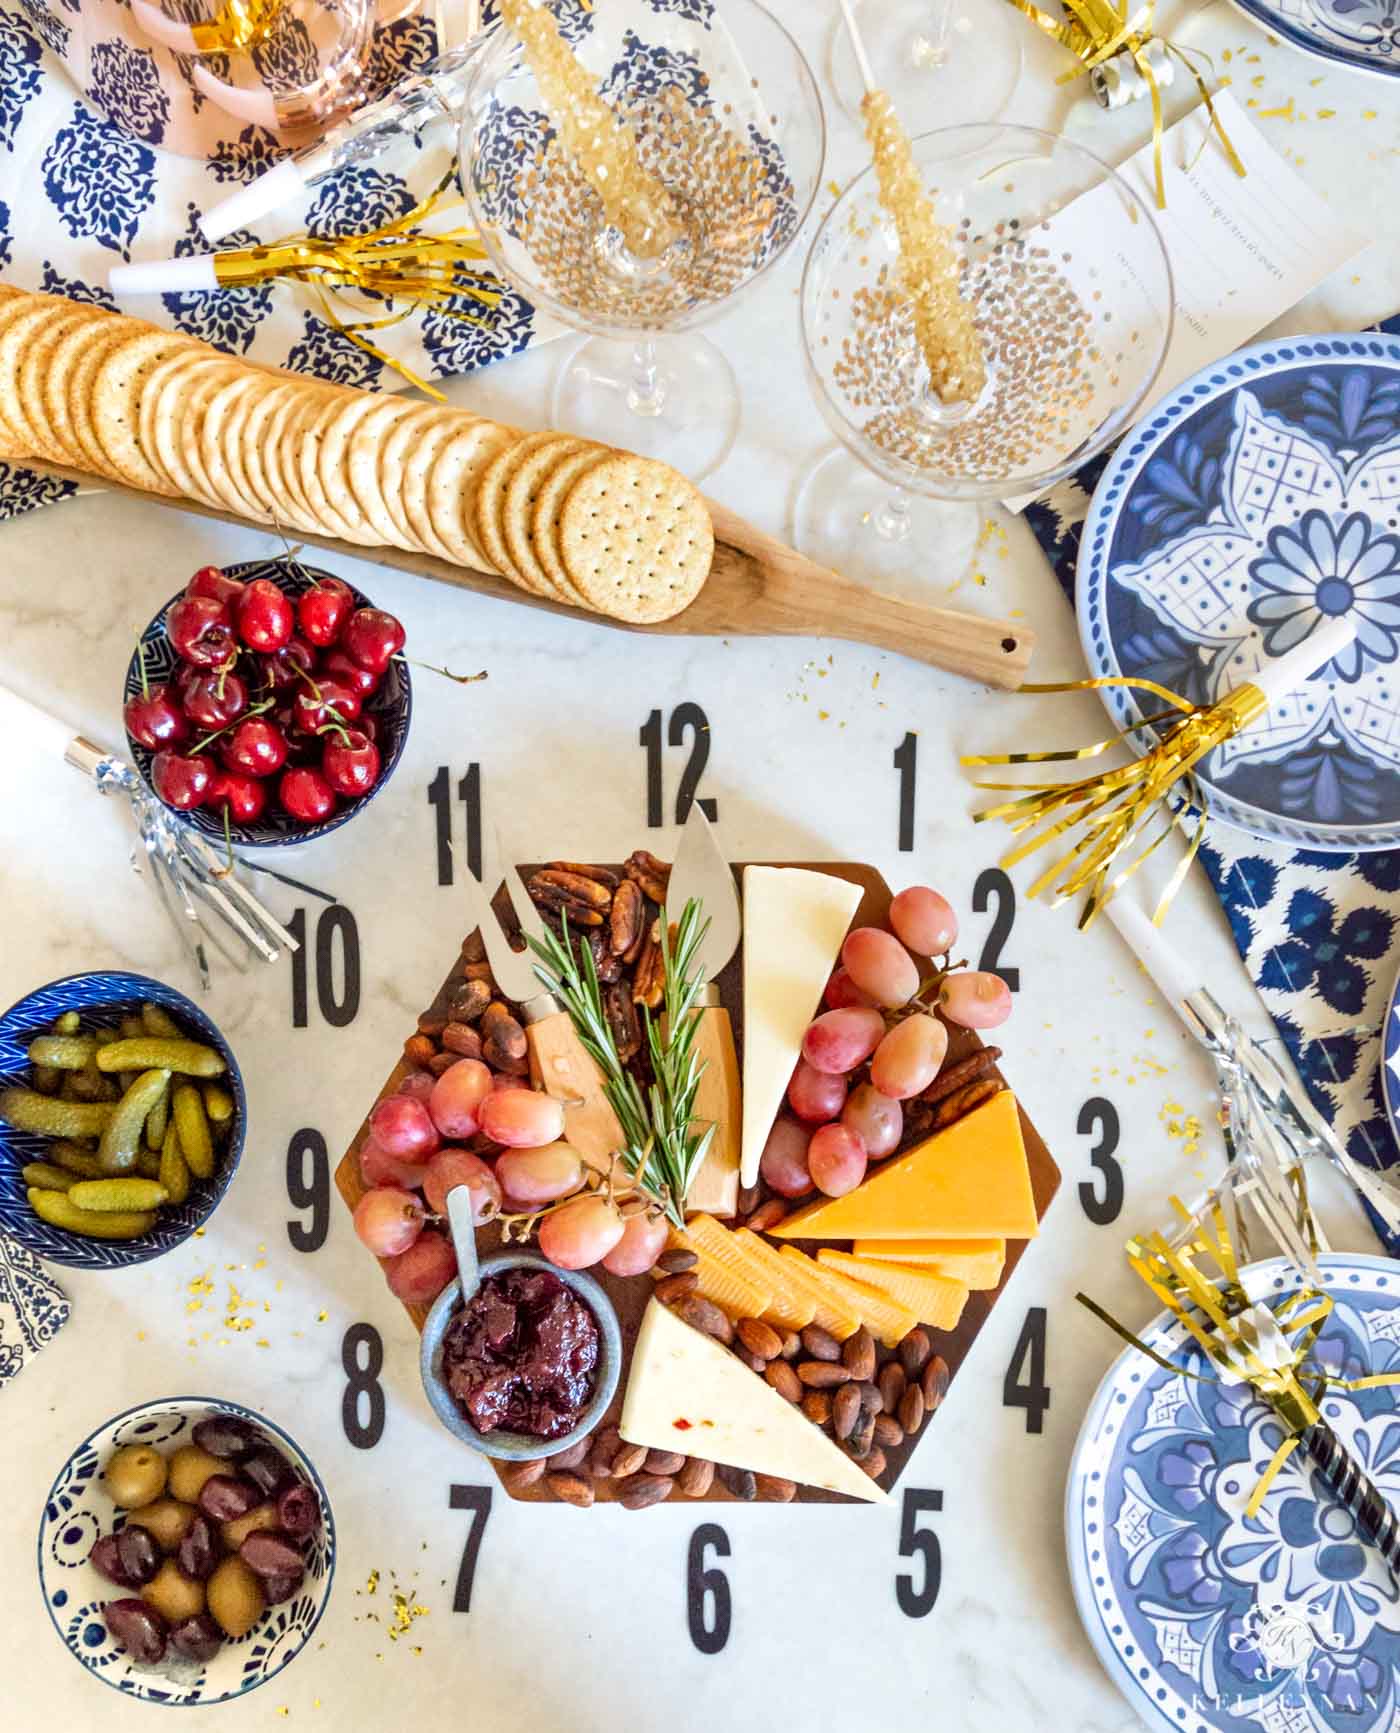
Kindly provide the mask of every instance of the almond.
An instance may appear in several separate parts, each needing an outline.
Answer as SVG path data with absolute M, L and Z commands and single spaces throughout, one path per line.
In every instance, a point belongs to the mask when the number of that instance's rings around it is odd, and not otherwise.
M 590 1481 L 574 1473 L 549 1473 L 545 1478 L 545 1483 L 557 1499 L 578 1508 L 587 1509 L 593 1505 L 595 1496 L 593 1486 Z
M 842 1365 L 820 1360 L 807 1360 L 799 1363 L 796 1369 L 798 1378 L 808 1388 L 826 1390 L 848 1383 L 852 1377 L 849 1369 Z
M 708 1460 L 692 1457 L 686 1459 L 685 1464 L 676 1477 L 676 1483 L 682 1493 L 691 1498 L 703 1498 L 709 1493 L 714 1477 L 714 1464 Z
M 764 1368 L 763 1375 L 766 1381 L 788 1401 L 795 1404 L 801 1401 L 803 1386 L 792 1366 L 782 1359 L 767 1362 Z
M 874 1378 L 876 1367 L 876 1354 L 874 1338 L 867 1328 L 862 1327 L 842 1344 L 841 1359 L 857 1382 L 864 1382 Z
M 750 1352 L 765 1362 L 779 1357 L 784 1342 L 775 1330 L 760 1319 L 751 1317 L 739 1320 L 736 1329 L 739 1339 Z
M 823 1361 L 836 1362 L 841 1359 L 841 1345 L 834 1336 L 818 1325 L 812 1324 L 801 1331 L 801 1342 L 810 1358 Z

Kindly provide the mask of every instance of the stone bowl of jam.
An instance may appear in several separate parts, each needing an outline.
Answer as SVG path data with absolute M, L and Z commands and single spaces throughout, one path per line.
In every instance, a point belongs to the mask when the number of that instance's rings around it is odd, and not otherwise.
M 586 1273 L 560 1269 L 534 1250 L 504 1252 L 481 1262 L 481 1286 L 465 1307 L 456 1280 L 436 1300 L 422 1332 L 420 1363 L 425 1392 L 435 1413 L 450 1432 L 480 1453 L 499 1460 L 528 1461 L 557 1453 L 588 1435 L 600 1422 L 616 1391 L 622 1363 L 621 1335 L 614 1307 L 598 1283 Z

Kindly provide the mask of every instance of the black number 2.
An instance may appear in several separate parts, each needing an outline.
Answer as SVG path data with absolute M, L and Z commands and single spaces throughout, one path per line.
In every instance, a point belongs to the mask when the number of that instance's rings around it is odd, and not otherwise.
M 323 1135 L 314 1128 L 303 1128 L 294 1134 L 289 1144 L 286 1159 L 286 1181 L 289 1199 L 294 1208 L 311 1212 L 308 1222 L 288 1220 L 287 1225 L 288 1236 L 293 1248 L 305 1254 L 319 1250 L 328 1236 L 330 1214 L 328 1149 Z M 311 1174 L 307 1178 L 308 1157 Z
M 710 725 L 705 712 L 697 703 L 686 701 L 676 706 L 670 715 L 666 738 L 670 746 L 682 746 L 688 734 L 693 736 L 691 751 L 678 785 L 675 806 L 675 823 L 684 824 L 696 795 L 696 790 L 707 763 L 710 749 Z M 663 825 L 662 710 L 653 709 L 640 731 L 638 739 L 647 752 L 647 825 L 653 829 Z M 700 799 L 700 805 L 711 822 L 717 821 L 717 802 L 713 797 Z
M 382 1340 L 377 1330 L 369 1323 L 355 1323 L 346 1331 L 342 1344 L 342 1364 L 347 1380 L 342 1402 L 342 1422 L 347 1441 L 357 1449 L 369 1449 L 378 1443 L 383 1434 L 385 1422 L 385 1395 L 379 1380 L 384 1358 Z M 368 1411 L 367 1418 L 362 1422 L 360 1416 L 360 1399 L 363 1395 Z
M 1014 886 L 1006 872 L 997 866 L 981 871 L 975 882 L 971 905 L 976 913 L 984 913 L 992 900 L 996 906 L 993 922 L 978 963 L 978 969 L 998 975 L 1012 993 L 1019 991 L 1019 969 L 1001 964 L 1001 955 L 1014 923 L 1016 902 Z
M 439 767 L 427 788 L 427 798 L 435 813 L 436 862 L 437 884 L 450 887 L 454 881 L 454 869 L 451 780 L 448 766 Z M 466 857 L 469 871 L 479 879 L 482 871 L 482 825 L 480 765 L 474 761 L 458 781 L 456 793 L 465 808 L 466 828 Z
M 1009 1407 L 1020 1407 L 1026 1411 L 1026 1432 L 1039 1435 L 1043 1429 L 1043 1415 L 1050 1405 L 1051 1391 L 1046 1382 L 1046 1341 L 1047 1315 L 1045 1307 L 1032 1307 L 1028 1312 L 1004 1379 L 1003 1404 Z
M 716 1557 L 727 1558 L 732 1554 L 727 1532 L 715 1523 L 703 1523 L 693 1533 L 689 1544 L 687 1567 L 687 1614 L 690 1636 L 697 1650 L 703 1654 L 714 1655 L 723 1650 L 729 1638 L 732 1620 L 731 1594 L 727 1577 L 719 1568 L 705 1564 L 707 1549 L 712 1548 Z M 711 1614 L 707 1618 L 707 1600 Z
M 904 1491 L 898 1550 L 901 1558 L 918 1558 L 922 1562 L 921 1581 L 916 1585 L 913 1573 L 899 1573 L 895 1580 L 896 1601 L 901 1611 L 909 1618 L 924 1618 L 932 1611 L 938 1598 L 941 1582 L 941 1545 L 933 1530 L 918 1528 L 920 1514 L 941 1512 L 943 1505 L 943 1496 L 940 1490 L 910 1488 Z
M 1093 1181 L 1079 1182 L 1078 1194 L 1087 1219 L 1097 1225 L 1109 1225 L 1119 1217 L 1124 1199 L 1124 1179 L 1122 1167 L 1114 1155 L 1120 1141 L 1120 1125 L 1117 1111 L 1111 1102 L 1101 1097 L 1094 1097 L 1085 1102 L 1078 1115 L 1077 1130 L 1081 1136 L 1099 1133 L 1099 1140 L 1090 1152 L 1091 1165 L 1103 1176 L 1102 1196 Z
M 453 1612 L 467 1613 L 470 1609 L 475 1570 L 487 1520 L 492 1506 L 492 1488 L 483 1486 L 453 1484 L 450 1489 L 450 1507 L 454 1510 L 469 1510 L 473 1513 L 462 1555 L 454 1590 Z
M 358 928 L 352 911 L 341 902 L 326 906 L 318 916 L 314 941 L 316 998 L 323 1019 L 334 1028 L 346 1027 L 353 1021 L 359 1009 L 361 965 Z M 286 925 L 299 946 L 292 954 L 292 1027 L 307 1028 L 309 1015 L 307 936 L 306 911 L 298 908 Z M 336 981 L 336 949 L 340 952 L 340 983 Z

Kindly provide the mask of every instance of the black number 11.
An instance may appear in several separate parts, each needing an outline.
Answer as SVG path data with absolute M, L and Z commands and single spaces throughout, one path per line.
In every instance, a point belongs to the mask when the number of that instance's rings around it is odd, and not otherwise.
M 449 768 L 445 765 L 439 767 L 428 787 L 427 798 L 435 813 L 437 882 L 441 886 L 451 886 L 454 881 L 452 794 Z M 481 798 L 479 763 L 471 763 L 457 784 L 456 795 L 465 807 L 467 862 L 470 872 L 479 879 L 482 871 Z

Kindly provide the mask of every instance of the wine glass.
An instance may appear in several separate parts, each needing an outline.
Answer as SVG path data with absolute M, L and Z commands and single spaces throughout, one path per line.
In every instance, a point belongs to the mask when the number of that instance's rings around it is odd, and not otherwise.
M 1000 500 L 1016 508 L 1073 472 L 1128 428 L 1147 398 L 1171 341 L 1174 296 L 1169 259 L 1146 198 L 1093 154 L 1057 135 L 1020 125 L 986 124 L 933 131 L 913 140 L 914 160 L 939 220 L 949 227 L 986 359 L 988 381 L 974 403 L 945 405 L 933 391 L 900 281 L 896 230 L 880 206 L 873 167 L 860 174 L 839 197 L 814 239 L 804 270 L 801 297 L 804 355 L 822 413 L 841 442 L 805 476 L 796 501 L 795 540 L 801 552 L 876 589 L 924 599 L 969 569 L 982 527 L 978 501 Z
M 826 126 L 814 77 L 788 32 L 757 0 L 721 0 L 702 18 L 695 7 L 658 8 L 641 0 L 611 0 L 578 17 L 553 0 L 553 10 L 599 91 L 634 140 L 638 160 L 668 194 L 678 236 L 655 257 L 641 257 L 608 218 L 597 194 L 563 147 L 522 50 L 505 29 L 483 57 L 467 90 L 461 128 L 458 170 L 474 223 L 498 273 L 530 301 L 588 335 L 563 361 L 554 385 L 552 425 L 665 460 L 695 479 L 721 463 L 738 429 L 740 392 L 722 351 L 692 330 L 773 266 L 796 236 L 821 182 Z
M 887 92 L 897 112 L 916 127 L 936 120 L 940 127 L 995 119 L 1008 105 L 1021 75 L 1026 21 L 1016 17 L 1006 0 L 854 0 L 855 18 L 878 86 Z M 858 119 L 864 87 L 840 9 L 835 8 L 828 43 L 828 78 L 842 108 Z

